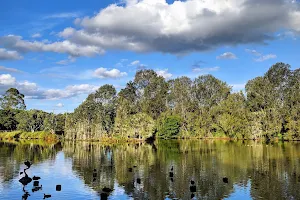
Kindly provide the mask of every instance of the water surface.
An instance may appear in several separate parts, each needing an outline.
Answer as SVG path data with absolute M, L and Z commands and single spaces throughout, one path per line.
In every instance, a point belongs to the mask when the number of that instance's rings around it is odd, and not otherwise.
M 21 199 L 26 191 L 31 195 L 27 199 L 43 199 L 44 193 L 51 194 L 51 199 L 100 199 L 104 188 L 109 188 L 114 191 L 107 193 L 109 199 L 215 199 L 300 199 L 300 143 L 281 143 L 267 144 L 251 142 L 209 141 L 157 141 L 152 145 L 139 143 L 135 144 L 119 144 L 107 145 L 98 143 L 78 142 L 68 142 L 55 144 L 13 143 L 0 143 L 0 199 Z M 25 168 L 24 161 L 29 160 L 34 164 L 26 171 L 30 177 L 35 176 L 42 177 L 39 181 L 43 189 L 32 193 L 33 181 L 23 188 L 19 180 L 23 175 L 18 174 Z M 196 192 L 190 192 L 190 180 L 195 180 Z M 56 184 L 62 185 L 62 191 L 56 191 Z M 170 172 L 173 165 L 173 177 L 170 177 Z M 223 180 L 228 177 L 228 183 Z

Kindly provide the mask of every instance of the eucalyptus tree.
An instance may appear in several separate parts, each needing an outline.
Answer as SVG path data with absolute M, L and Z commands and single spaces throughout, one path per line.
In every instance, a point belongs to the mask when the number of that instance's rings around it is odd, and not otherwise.
M 0 99 L 0 105 L 2 109 L 7 110 L 15 109 L 24 110 L 26 109 L 26 107 L 24 99 L 25 95 L 21 93 L 15 88 L 9 88 L 5 93 Z
M 156 72 L 152 70 L 141 70 L 136 73 L 134 80 L 135 85 L 136 83 L 138 101 L 141 108 L 142 112 L 144 112 L 151 116 L 153 119 L 157 119 L 160 114 L 160 113 L 164 112 L 167 108 L 166 104 L 167 100 L 168 89 L 168 85 L 165 80 L 162 76 L 158 76 Z

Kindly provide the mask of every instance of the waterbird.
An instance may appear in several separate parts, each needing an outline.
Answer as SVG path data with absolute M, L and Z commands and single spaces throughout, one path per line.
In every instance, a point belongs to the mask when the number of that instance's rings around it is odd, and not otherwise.
M 37 191 L 42 190 L 42 184 L 39 188 L 39 186 L 34 187 L 32 190 L 32 192 L 36 192 Z
M 52 195 L 48 195 L 44 194 L 44 198 L 42 199 L 50 198 L 51 196 Z
M 30 168 L 32 164 L 28 161 L 25 161 L 24 163 L 27 167 L 28 170 Z
M 224 177 L 223 180 L 224 183 L 228 183 L 228 178 L 226 177 Z
M 132 168 L 128 168 L 128 171 L 131 172 L 134 170 Z
M 109 188 L 105 187 L 102 189 L 103 192 L 108 193 L 112 192 L 113 190 Z
M 174 175 L 173 171 L 173 167 L 172 165 L 171 170 L 169 173 L 169 176 L 172 178 Z
M 23 184 L 24 186 L 30 183 L 32 180 L 25 172 L 25 176 L 20 179 L 19 182 Z
M 142 179 L 138 178 L 136 180 L 138 184 L 141 184 L 141 180 Z
M 106 193 L 102 193 L 100 194 L 101 200 L 107 200 L 108 198 L 108 194 Z
M 30 194 L 26 191 L 24 195 L 22 196 L 22 200 L 27 200 L 30 195 Z
M 39 181 L 34 181 L 33 184 L 33 186 L 39 186 Z
M 56 185 L 56 191 L 61 191 L 61 185 Z
M 94 169 L 93 174 L 94 179 L 96 176 L 97 178 L 97 173 L 96 169 Z
M 196 192 L 196 186 L 194 181 L 192 180 L 191 179 L 190 192 Z
M 37 176 L 33 176 L 34 177 L 31 179 L 36 180 L 42 179 L 41 178 Z

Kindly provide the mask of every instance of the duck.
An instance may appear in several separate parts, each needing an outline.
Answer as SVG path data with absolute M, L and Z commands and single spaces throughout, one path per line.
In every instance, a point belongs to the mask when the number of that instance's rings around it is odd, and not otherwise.
M 36 192 L 37 191 L 42 190 L 42 184 L 39 188 L 39 186 L 34 187 L 32 190 L 32 192 Z
M 52 196 L 50 195 L 44 194 L 44 198 L 42 199 L 50 198 Z
M 172 165 L 171 170 L 169 173 L 169 176 L 172 178 L 174 175 L 173 171 L 173 167 Z
M 196 192 L 196 186 L 194 181 L 192 180 L 191 179 L 190 192 L 194 193 L 192 192 Z
M 37 176 L 33 176 L 33 178 L 31 179 L 36 180 L 40 180 L 41 178 Z
M 142 179 L 138 178 L 136 180 L 138 184 L 141 184 L 141 180 Z
M 105 187 L 102 189 L 103 192 L 108 193 L 112 192 L 113 190 L 109 188 Z
M 228 183 L 228 178 L 226 177 L 224 177 L 223 180 L 224 183 Z
M 19 182 L 23 184 L 24 186 L 30 183 L 32 180 L 26 173 L 25 171 L 25 176 L 20 179 Z
M 27 160 L 27 161 L 24 162 L 24 163 L 27 167 L 28 170 L 30 168 L 32 164 Z
M 94 169 L 93 174 L 94 179 L 96 176 L 97 178 L 97 173 L 96 169 Z

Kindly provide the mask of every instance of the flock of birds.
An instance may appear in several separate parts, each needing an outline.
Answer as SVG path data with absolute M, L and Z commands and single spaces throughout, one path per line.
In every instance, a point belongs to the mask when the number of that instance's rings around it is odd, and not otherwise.
M 32 191 L 33 193 L 43 189 L 41 184 L 39 187 L 39 181 L 41 178 L 37 176 L 29 177 L 26 171 L 30 168 L 32 164 L 28 161 L 27 161 L 23 163 L 25 164 L 27 168 L 25 168 L 23 172 L 20 172 L 20 175 L 24 174 L 24 176 L 18 181 L 23 184 L 23 189 L 24 195 L 22 196 L 22 200 L 27 200 L 30 195 L 25 189 L 25 186 L 29 184 L 33 179 L 33 186 Z M 112 189 L 105 187 L 103 187 L 101 195 L 101 199 L 105 200 L 108 199 L 109 194 L 113 191 Z M 190 180 L 190 187 L 189 187 L 191 194 L 191 198 L 194 198 L 195 194 L 197 190 L 196 185 L 194 180 Z M 173 182 L 174 174 L 174 170 L 173 166 L 172 166 L 169 172 L 169 176 L 172 182 Z M 97 175 L 98 177 L 97 171 L 95 168 L 93 171 L 93 179 L 95 182 Z M 61 191 L 61 185 L 56 185 L 56 191 Z M 52 196 L 49 194 L 44 194 L 44 198 L 43 199 L 49 198 Z M 229 181 L 227 177 L 224 177 L 223 180 L 224 183 L 228 183 Z M 128 168 L 128 172 L 133 172 L 133 168 L 138 167 L 136 166 L 132 166 L 134 167 L 132 168 Z M 142 179 L 138 178 L 136 180 L 137 184 L 141 184 L 141 180 Z
M 39 186 L 39 181 L 41 178 L 37 176 L 29 177 L 27 173 L 26 172 L 31 166 L 32 164 L 28 161 L 27 161 L 23 163 L 25 164 L 27 168 L 25 168 L 23 172 L 20 172 L 20 176 L 21 175 L 25 174 L 24 175 L 19 181 L 23 186 L 23 191 L 24 193 L 22 197 L 22 200 L 27 200 L 30 195 L 28 191 L 25 190 L 25 186 L 32 182 L 32 180 L 34 181 L 33 184 L 32 193 L 36 192 L 40 190 L 42 190 L 42 185 Z M 61 185 L 56 185 L 56 191 L 61 191 Z M 43 199 L 49 198 L 52 196 L 49 194 L 44 194 L 44 198 Z

